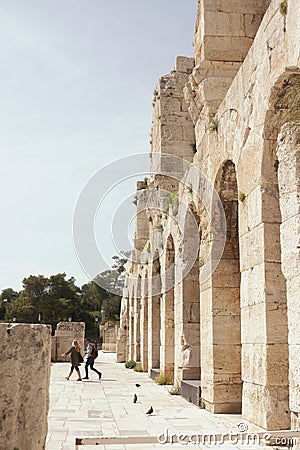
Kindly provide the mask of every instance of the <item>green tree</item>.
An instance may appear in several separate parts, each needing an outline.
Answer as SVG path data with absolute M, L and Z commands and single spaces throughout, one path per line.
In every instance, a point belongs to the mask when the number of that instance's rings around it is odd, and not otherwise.
M 16 298 L 18 297 L 19 293 L 11 288 L 7 288 L 3 290 L 2 291 L 0 295 L 0 320 L 4 321 L 3 320 L 5 319 L 6 309 L 10 302 Z

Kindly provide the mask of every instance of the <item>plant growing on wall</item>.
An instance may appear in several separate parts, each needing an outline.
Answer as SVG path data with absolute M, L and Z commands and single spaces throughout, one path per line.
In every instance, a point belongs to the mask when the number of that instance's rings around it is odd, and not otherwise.
M 284 16 L 288 15 L 287 14 L 288 3 L 287 0 L 283 0 L 279 5 L 279 10 L 282 15 Z
M 217 132 L 218 130 L 218 121 L 217 119 L 213 119 L 210 124 L 209 129 L 211 132 L 215 132 L 213 131 Z

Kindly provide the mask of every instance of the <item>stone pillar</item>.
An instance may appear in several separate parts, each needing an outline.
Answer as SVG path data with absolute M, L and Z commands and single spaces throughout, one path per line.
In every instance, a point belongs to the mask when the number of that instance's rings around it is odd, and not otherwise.
M 190 271 L 175 291 L 175 379 L 180 380 L 200 380 L 200 303 L 199 280 L 199 260 L 197 259 Z
M 300 315 L 299 295 L 300 291 L 300 205 L 299 199 L 300 193 L 300 139 L 299 124 L 288 123 L 283 126 L 278 139 L 277 149 L 277 153 L 279 161 L 278 176 L 279 183 L 280 205 L 282 220 L 280 231 L 282 254 L 282 265 L 283 273 L 286 279 L 287 293 L 289 345 L 289 404 L 291 412 L 292 426 L 293 429 L 300 429 Z
M 144 371 L 148 371 L 148 277 L 143 277 L 141 283 L 142 283 L 141 288 L 141 313 L 140 337 L 141 363 Z
M 174 295 L 175 273 L 175 252 L 173 238 L 169 236 L 166 247 L 165 264 L 165 270 L 162 275 L 162 288 L 163 293 L 160 306 L 161 316 L 161 340 L 160 363 L 160 370 L 170 381 L 174 382 L 174 370 L 175 348 L 175 337 L 174 308 L 175 302 Z M 180 320 L 179 316 L 177 319 Z
M 206 409 L 214 413 L 240 413 L 242 404 L 241 353 L 241 325 L 240 302 L 240 277 L 238 231 L 237 183 L 234 164 L 229 159 L 219 170 L 216 181 L 216 187 L 218 191 L 224 208 L 226 219 L 226 241 L 224 251 L 221 259 L 210 279 L 201 286 L 201 375 L 202 396 Z M 201 245 L 205 244 L 202 239 Z
M 134 361 L 139 362 L 140 362 L 140 299 L 141 301 L 139 294 L 137 294 L 138 296 L 134 298 L 134 338 L 133 336 L 134 344 L 134 352 L 133 357 Z M 138 283 L 140 283 L 140 279 L 138 279 Z
M 127 350 L 128 340 L 127 336 L 128 324 L 128 303 L 127 290 L 128 289 L 124 288 L 123 295 L 121 303 L 120 326 L 118 333 L 116 349 L 117 353 L 117 362 L 127 362 Z
M 173 382 L 174 378 L 174 354 L 175 350 L 174 327 L 174 288 L 163 294 L 161 304 L 161 340 L 160 363 L 160 370 L 169 380 Z
M 0 448 L 7 450 L 21 449 L 40 450 L 45 449 L 45 445 L 47 433 L 47 418 L 49 403 L 50 366 L 51 350 L 51 326 L 36 324 L 13 324 L 1 323 L 0 328 L 1 350 L 2 355 L 1 362 L 1 384 L 0 403 L 1 407 Z
M 290 419 L 288 399 L 288 341 L 286 291 L 286 285 L 282 270 L 281 260 L 280 229 L 281 217 L 278 198 L 278 183 L 276 169 L 277 165 L 274 160 L 275 150 L 274 142 L 266 141 L 262 161 L 262 176 L 263 184 L 255 187 L 247 196 L 240 206 L 240 230 L 241 280 L 241 302 L 242 348 L 243 405 L 242 412 L 244 418 L 268 430 L 290 428 Z
M 134 341 L 134 305 L 134 299 L 133 297 L 129 297 L 129 310 L 128 321 L 129 319 L 128 328 L 128 360 L 134 360 L 134 346 L 135 348 Z
M 161 326 L 160 303 L 161 299 L 160 288 L 161 284 L 159 275 L 160 271 L 160 265 L 153 263 L 152 267 L 152 277 L 149 277 L 148 292 L 148 373 L 150 374 L 151 369 L 159 368 L 160 364 L 160 334 Z M 153 295 L 151 294 L 156 293 Z

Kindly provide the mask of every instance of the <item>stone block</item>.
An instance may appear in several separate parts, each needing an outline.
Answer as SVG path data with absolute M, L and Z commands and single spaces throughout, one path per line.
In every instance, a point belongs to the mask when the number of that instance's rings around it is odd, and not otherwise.
M 242 347 L 242 378 L 244 382 L 259 384 L 265 385 L 267 377 L 266 368 L 266 356 L 267 350 L 265 344 L 255 343 L 248 344 L 243 342 Z
M 262 264 L 252 267 L 248 270 L 244 270 L 241 275 L 241 289 L 240 289 L 241 307 L 243 308 L 248 306 L 265 302 L 265 298 L 264 285 L 265 275 L 264 264 Z
M 0 399 L 1 409 L 0 447 L 6 450 L 20 449 L 41 450 L 45 448 L 47 432 L 47 419 L 49 404 L 50 365 L 51 351 L 51 327 L 47 325 L 33 324 L 15 324 L 1 323 L 0 328 L 0 335 L 3 355 L 1 367 L 2 375 Z
M 230 315 L 214 316 L 213 319 L 213 344 L 221 344 L 226 342 L 226 346 L 225 350 L 228 351 L 227 345 L 238 344 L 240 347 L 241 343 L 241 322 L 240 315 L 234 315 L 228 314 Z
M 216 36 L 245 36 L 245 32 L 244 15 L 239 13 L 234 12 L 230 13 L 226 12 L 221 12 L 217 11 L 210 11 L 204 12 L 204 31 L 205 35 Z
M 288 405 L 288 391 L 287 387 L 270 387 L 244 382 L 243 387 L 243 399 L 242 414 L 243 418 L 267 430 L 285 429 L 289 429 L 290 425 L 290 415 Z
M 213 359 L 212 363 L 214 368 L 214 372 L 216 375 L 225 374 L 241 374 L 241 344 L 233 343 L 234 344 L 229 343 L 219 344 L 213 344 Z M 200 367 L 204 367 L 202 363 Z
M 262 19 L 262 15 L 245 14 L 244 16 L 245 36 L 248 37 L 255 39 L 254 38 L 260 25 Z
M 237 2 L 236 0 L 204 0 L 204 5 L 205 11 L 221 11 L 227 13 L 235 13 L 233 12 L 244 14 L 257 14 L 264 15 L 266 8 L 264 1 L 258 0 L 241 0 Z
M 251 38 L 246 37 L 224 36 L 225 37 L 217 36 L 204 36 L 203 43 L 203 59 L 207 60 L 222 61 L 231 61 L 235 62 L 244 60 L 251 45 L 253 41 Z
M 212 291 L 212 296 L 213 300 L 212 305 L 212 313 L 215 315 L 226 316 L 229 314 L 240 315 L 240 291 L 239 287 L 231 288 L 218 288 L 214 287 Z
M 289 369 L 290 393 L 290 409 L 295 412 L 300 412 L 300 350 L 300 344 L 290 344 L 289 347 L 290 364 Z
M 237 260 L 224 260 L 222 259 L 219 263 L 217 267 L 212 276 L 213 284 L 213 288 L 236 288 L 240 286 L 240 274 L 238 262 Z
M 194 58 L 187 57 L 181 56 L 177 56 L 176 58 L 175 69 L 176 71 L 181 72 L 187 73 L 190 74 L 194 67 Z

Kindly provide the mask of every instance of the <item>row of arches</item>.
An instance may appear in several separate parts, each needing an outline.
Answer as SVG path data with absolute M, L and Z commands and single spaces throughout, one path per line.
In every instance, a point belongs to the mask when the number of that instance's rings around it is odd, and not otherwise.
M 281 78 L 275 87 L 261 142 L 260 156 L 254 156 L 262 162 L 256 174 L 247 174 L 254 179 L 245 193 L 240 188 L 245 184 L 241 174 L 245 174 L 245 161 L 234 162 L 234 158 L 225 160 L 216 171 L 214 185 L 225 213 L 226 227 L 223 252 L 214 271 L 203 280 L 201 276 L 207 263 L 213 266 L 214 252 L 209 252 L 214 244 L 214 232 L 207 225 L 207 217 L 201 204 L 191 201 L 189 206 L 198 228 L 197 245 L 197 256 L 186 276 L 179 276 L 184 273 L 185 247 L 180 248 L 176 231 L 166 230 L 162 255 L 151 260 L 138 274 L 135 280 L 142 294 L 137 297 L 128 286 L 125 300 L 130 306 L 127 310 L 127 358 L 140 359 L 145 370 L 157 369 L 176 383 L 186 380 L 200 380 L 202 401 L 208 410 L 215 413 L 242 413 L 245 418 L 267 429 L 290 428 L 291 417 L 297 423 L 300 393 L 297 361 L 300 342 L 300 333 L 296 324 L 299 319 L 298 297 L 299 289 L 299 203 L 299 127 L 297 123 L 287 121 L 286 110 L 282 112 L 277 103 L 281 86 L 294 88 L 294 83 Z M 189 225 L 185 223 L 183 236 L 189 236 Z

